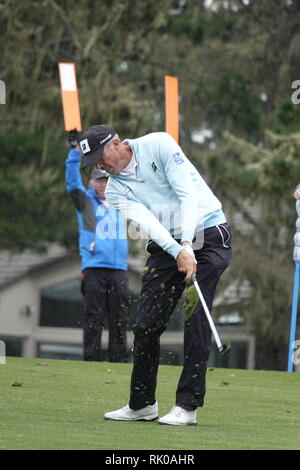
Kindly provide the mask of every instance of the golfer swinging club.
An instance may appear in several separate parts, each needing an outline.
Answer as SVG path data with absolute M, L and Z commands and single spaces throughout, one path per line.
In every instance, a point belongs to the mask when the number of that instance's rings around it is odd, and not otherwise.
M 160 337 L 166 328 L 171 315 L 186 286 L 186 282 L 195 274 L 210 311 L 218 280 L 231 260 L 231 233 L 219 201 L 172 137 L 165 132 L 155 132 L 138 138 L 121 141 L 114 128 L 103 125 L 95 125 L 84 132 L 79 143 L 83 154 L 83 167 L 95 165 L 97 169 L 106 171 L 110 175 L 105 194 L 108 202 L 125 217 L 143 230 L 150 238 L 147 244 L 148 258 L 142 280 L 142 287 L 133 328 L 134 336 L 133 367 L 132 371 L 129 404 L 120 409 L 105 413 L 104 418 L 109 420 L 132 421 L 150 421 L 158 418 L 158 404 L 155 396 L 160 352 Z M 197 424 L 196 409 L 204 404 L 207 362 L 211 343 L 211 331 L 200 301 L 184 324 L 184 363 L 177 389 L 175 405 L 168 414 L 159 419 L 158 424 L 179 425 Z

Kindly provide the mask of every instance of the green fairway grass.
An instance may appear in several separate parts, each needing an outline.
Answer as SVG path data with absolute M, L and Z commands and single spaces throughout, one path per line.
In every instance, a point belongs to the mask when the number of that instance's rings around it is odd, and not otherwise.
M 37 359 L 7 358 L 6 364 L 0 365 L 0 449 L 49 449 L 172 450 L 236 449 L 300 449 L 300 373 L 221 369 L 209 369 L 207 375 L 207 394 L 204 408 L 198 410 L 198 426 L 177 427 L 157 425 L 157 422 L 122 422 L 104 421 L 103 413 L 128 404 L 131 364 L 99 363 Z M 175 391 L 181 368 L 176 366 L 160 366 L 157 393 L 160 417 L 174 405 Z

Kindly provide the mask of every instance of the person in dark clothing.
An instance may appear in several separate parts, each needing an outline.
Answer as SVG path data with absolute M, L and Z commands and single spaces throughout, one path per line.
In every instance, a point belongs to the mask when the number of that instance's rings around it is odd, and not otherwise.
M 83 340 L 84 360 L 93 361 L 127 362 L 128 357 L 126 339 L 126 332 L 128 309 L 128 263 L 128 242 L 126 236 L 125 223 L 121 215 L 108 205 L 104 194 L 108 178 L 96 169 L 92 171 L 88 190 L 84 187 L 80 172 L 80 151 L 76 148 L 72 148 L 67 156 L 65 178 L 67 190 L 76 209 L 79 234 L 79 248 L 81 259 L 82 292 L 85 299 L 85 310 L 83 322 Z M 109 339 L 107 357 L 105 357 L 101 345 L 101 335 L 106 321 L 108 323 Z

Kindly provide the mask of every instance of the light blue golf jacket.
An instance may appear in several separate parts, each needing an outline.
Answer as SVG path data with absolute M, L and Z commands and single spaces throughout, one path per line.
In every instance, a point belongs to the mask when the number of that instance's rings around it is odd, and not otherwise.
M 203 229 L 227 222 L 221 204 L 193 165 L 184 154 L 181 148 L 171 136 L 164 132 L 155 132 L 136 139 L 125 139 L 131 148 L 136 162 L 135 176 L 130 177 L 119 174 L 110 176 L 106 189 L 105 196 L 110 205 L 120 212 L 127 220 L 131 221 L 145 233 L 145 237 L 153 240 L 176 259 L 179 253 L 183 248 L 179 243 L 186 240 L 191 244 L 199 232 L 203 233 Z

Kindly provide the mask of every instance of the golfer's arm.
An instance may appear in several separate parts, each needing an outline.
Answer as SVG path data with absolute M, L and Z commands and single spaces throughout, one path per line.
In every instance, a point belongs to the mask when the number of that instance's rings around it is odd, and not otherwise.
M 77 210 L 81 211 L 84 209 L 86 201 L 86 190 L 83 184 L 80 172 L 80 152 L 75 149 L 71 149 L 68 155 L 66 160 L 65 179 L 66 187 L 67 191 L 70 195 L 73 203 Z
M 185 241 L 191 244 L 200 218 L 201 212 L 198 202 L 198 195 L 194 192 L 193 187 L 194 186 L 193 181 L 189 181 L 187 177 L 185 180 L 185 187 L 182 187 L 182 181 L 179 181 L 175 178 L 169 176 L 168 179 L 173 189 L 176 193 L 181 203 L 181 231 L 182 233 L 181 238 L 182 242 Z
M 141 228 L 149 238 L 153 240 L 164 250 L 174 257 L 176 259 L 179 253 L 184 248 L 176 242 L 165 227 L 157 219 L 143 204 L 130 200 L 123 196 L 116 195 L 109 191 L 105 191 L 106 199 L 113 208 L 120 212 L 125 219 L 132 222 L 136 226 Z
M 166 176 L 172 188 L 177 195 L 181 203 L 181 230 L 182 234 L 181 239 L 191 244 L 194 237 L 195 231 L 201 217 L 201 209 L 198 201 L 199 197 L 197 193 L 190 167 L 187 160 L 180 147 L 171 136 L 165 135 L 160 145 L 160 154 Z M 177 155 L 177 164 L 174 156 L 174 155 Z

